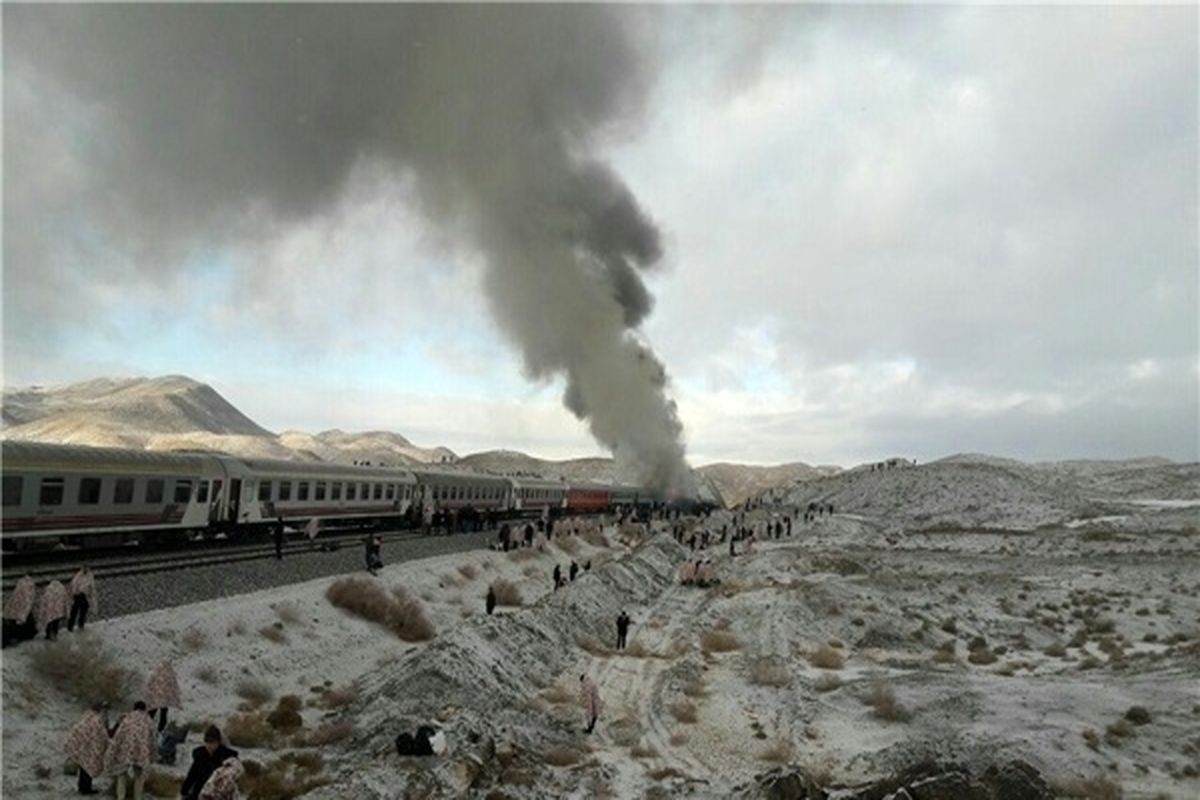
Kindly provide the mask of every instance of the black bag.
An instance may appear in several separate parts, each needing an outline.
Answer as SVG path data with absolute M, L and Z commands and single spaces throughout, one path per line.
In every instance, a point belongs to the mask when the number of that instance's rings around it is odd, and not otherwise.
M 413 754 L 420 756 L 432 755 L 433 751 L 430 741 L 431 737 L 435 735 L 435 730 L 430 726 L 420 726 L 417 730 L 413 743 Z
M 408 733 L 400 733 L 395 740 L 396 748 L 399 755 L 414 755 L 414 740 L 412 735 Z

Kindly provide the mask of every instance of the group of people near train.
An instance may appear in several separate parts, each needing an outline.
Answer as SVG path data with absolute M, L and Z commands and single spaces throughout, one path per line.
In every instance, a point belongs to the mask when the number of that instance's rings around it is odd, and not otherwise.
M 36 638 L 40 631 L 50 641 L 56 640 L 64 620 L 69 632 L 84 629 L 89 613 L 95 613 L 97 606 L 95 575 L 86 564 L 75 573 L 67 586 L 57 580 L 48 581 L 39 594 L 32 576 L 26 575 L 19 579 L 3 606 L 3 648 Z
M 168 709 L 182 707 L 177 675 L 170 661 L 164 661 L 147 677 L 144 700 L 139 700 L 113 725 L 109 725 L 107 704 L 93 705 L 68 731 L 64 743 L 66 758 L 78 768 L 77 791 L 84 795 L 100 794 L 94 783 L 101 775 L 113 778 L 116 799 L 123 800 L 131 793 L 133 800 L 143 800 L 148 770 L 153 763 L 175 763 L 177 745 L 186 740 L 188 730 L 168 721 Z M 204 731 L 203 744 L 192 751 L 192 763 L 180 787 L 180 797 L 186 800 L 239 800 L 237 781 L 243 770 L 237 753 L 223 743 L 221 732 L 214 724 Z

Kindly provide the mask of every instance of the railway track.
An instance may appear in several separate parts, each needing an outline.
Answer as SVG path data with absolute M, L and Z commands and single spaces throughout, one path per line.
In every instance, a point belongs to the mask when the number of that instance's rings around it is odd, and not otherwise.
M 245 545 L 224 544 L 215 546 L 211 542 L 207 546 L 158 551 L 139 552 L 137 548 L 124 548 L 120 551 L 101 556 L 94 552 L 72 551 L 52 551 L 52 562 L 6 554 L 3 563 L 2 589 L 6 593 L 12 589 L 20 577 L 28 575 L 40 584 L 54 580 L 69 581 L 81 565 L 88 564 L 98 579 L 113 577 L 165 572 L 196 567 L 274 558 L 275 552 L 273 543 Z M 365 535 L 360 530 L 353 533 L 322 535 L 319 540 L 285 543 L 283 550 L 285 556 L 359 545 Z M 425 535 L 414 531 L 379 533 L 384 543 L 410 541 L 421 538 Z

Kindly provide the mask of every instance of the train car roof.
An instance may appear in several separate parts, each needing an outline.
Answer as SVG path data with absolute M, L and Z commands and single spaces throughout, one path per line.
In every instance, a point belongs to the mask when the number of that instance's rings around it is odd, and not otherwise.
M 438 478 L 455 479 L 474 481 L 496 482 L 508 484 L 509 480 L 503 476 L 478 472 L 421 466 L 412 466 L 408 468 L 418 477 L 427 476 Z
M 526 477 L 511 477 L 507 479 L 511 481 L 518 487 L 539 488 L 568 488 L 567 481 L 542 478 Z
M 119 467 L 167 469 L 198 469 L 215 464 L 216 455 L 191 451 L 150 451 L 120 448 L 109 448 L 80 445 L 67 445 L 6 439 L 0 442 L 0 452 L 6 472 L 12 465 L 25 468 L 47 466 L 56 468 Z
M 378 466 L 350 465 L 332 462 L 304 461 L 293 461 L 274 459 L 242 458 L 233 458 L 251 471 L 309 475 L 328 475 L 367 480 L 393 480 L 401 479 L 415 482 L 415 477 L 407 466 L 388 467 Z

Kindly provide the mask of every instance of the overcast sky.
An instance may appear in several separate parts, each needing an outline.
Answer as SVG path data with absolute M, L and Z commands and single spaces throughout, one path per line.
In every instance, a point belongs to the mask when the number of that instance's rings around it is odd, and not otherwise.
M 321 9 L 276 6 L 268 19 L 248 19 L 211 5 L 182 20 L 165 7 L 4 7 L 4 383 L 8 387 L 110 376 L 182 373 L 207 382 L 268 429 L 387 429 L 462 452 L 504 447 L 556 458 L 605 452 L 564 404 L 561 373 L 540 373 L 509 307 L 497 304 L 491 214 L 527 201 L 489 182 L 510 167 L 501 139 L 541 145 L 541 132 L 519 129 L 505 103 L 526 98 L 557 132 L 544 147 L 611 168 L 602 186 L 660 246 L 634 265 L 655 301 L 634 334 L 665 365 L 690 461 L 851 463 L 896 455 L 923 459 L 972 450 L 1025 459 L 1159 455 L 1192 462 L 1200 458 L 1197 208 L 1197 11 L 1195 7 L 598 8 L 564 11 L 458 10 L 454 20 L 392 7 Z M 467 145 L 486 173 L 438 163 L 443 140 Z M 484 173 L 483 201 L 459 202 Z

